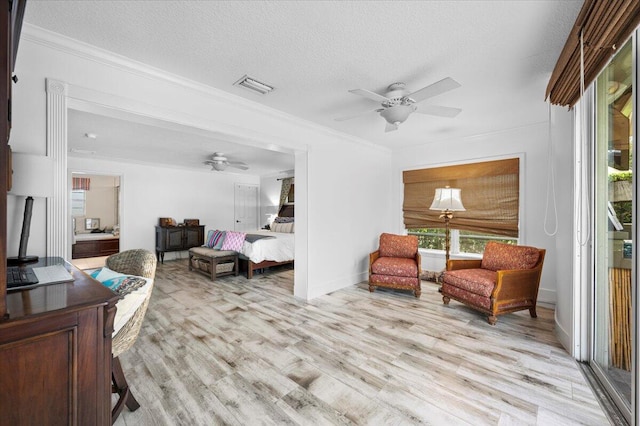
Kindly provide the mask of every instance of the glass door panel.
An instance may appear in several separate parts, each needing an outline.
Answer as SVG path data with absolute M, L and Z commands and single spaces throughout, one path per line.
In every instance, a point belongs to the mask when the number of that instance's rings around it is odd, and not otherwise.
M 596 140 L 594 150 L 594 316 L 592 366 L 621 410 L 630 417 L 632 379 L 633 315 L 634 311 L 631 282 L 632 271 L 633 223 L 632 206 L 635 201 L 632 186 L 632 175 L 634 168 L 634 160 L 632 155 L 633 137 L 633 118 L 632 43 L 630 40 L 617 54 L 596 80 Z

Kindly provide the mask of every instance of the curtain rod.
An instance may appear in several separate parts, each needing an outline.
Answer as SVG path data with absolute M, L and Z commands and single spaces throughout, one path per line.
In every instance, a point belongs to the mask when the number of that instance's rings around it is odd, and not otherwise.
M 277 177 L 277 181 L 280 181 L 286 179 L 293 179 L 294 177 L 293 175 L 292 177 L 278 178 Z

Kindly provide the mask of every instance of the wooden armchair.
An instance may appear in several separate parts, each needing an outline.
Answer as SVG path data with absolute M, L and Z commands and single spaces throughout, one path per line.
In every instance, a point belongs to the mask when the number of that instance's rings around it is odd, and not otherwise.
M 421 258 L 418 249 L 418 240 L 416 236 L 397 235 L 384 233 L 380 235 L 379 249 L 369 255 L 369 291 L 373 292 L 377 286 L 413 291 L 416 298 L 420 298 L 421 290 L 420 274 L 421 270 Z
M 450 299 L 454 299 L 486 314 L 489 324 L 494 325 L 497 321 L 497 315 L 528 309 L 532 318 L 537 317 L 536 310 L 537 296 L 545 254 L 545 250 L 526 246 L 517 246 L 493 242 L 488 242 L 482 260 L 449 260 L 446 271 L 443 277 L 442 294 L 444 303 L 449 304 Z

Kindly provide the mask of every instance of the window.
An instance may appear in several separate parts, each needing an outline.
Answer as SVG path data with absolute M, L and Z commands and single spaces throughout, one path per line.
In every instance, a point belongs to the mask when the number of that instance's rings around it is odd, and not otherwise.
M 72 190 L 71 195 L 71 216 L 84 216 L 85 212 L 86 192 L 83 190 Z
M 483 253 L 486 244 L 490 241 L 496 241 L 508 244 L 517 244 L 518 239 L 469 231 L 461 231 L 454 229 L 450 231 L 450 239 L 451 253 Z M 408 234 L 418 236 L 419 246 L 421 248 L 445 251 L 445 228 L 414 228 L 408 230 Z
M 440 213 L 429 209 L 435 193 L 435 189 L 450 186 L 462 189 L 462 198 L 466 211 L 455 213 L 451 223 L 451 253 L 482 253 L 487 242 L 493 240 L 514 244 L 518 242 L 519 212 L 519 158 L 407 171 L 403 172 L 404 190 L 404 198 L 403 209 L 405 226 L 409 233 L 419 237 L 420 247 L 444 250 L 445 233 Z

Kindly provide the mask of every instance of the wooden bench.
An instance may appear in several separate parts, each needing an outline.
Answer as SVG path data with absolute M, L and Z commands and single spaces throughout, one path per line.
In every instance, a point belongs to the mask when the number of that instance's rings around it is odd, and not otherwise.
M 232 275 L 239 275 L 238 260 L 238 253 L 234 251 L 228 251 L 216 250 L 206 247 L 194 247 L 189 250 L 189 271 L 196 271 L 209 276 L 212 281 L 221 276 Z

